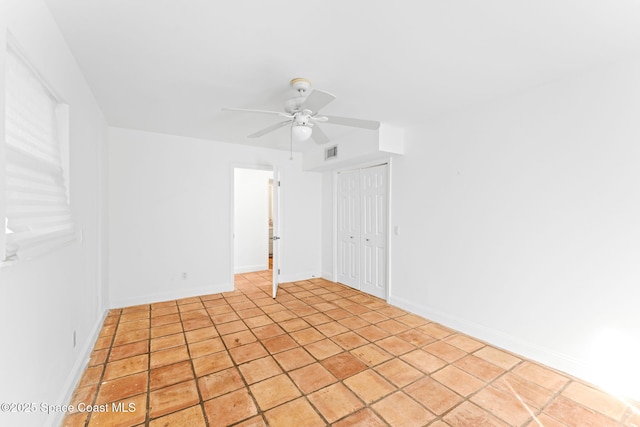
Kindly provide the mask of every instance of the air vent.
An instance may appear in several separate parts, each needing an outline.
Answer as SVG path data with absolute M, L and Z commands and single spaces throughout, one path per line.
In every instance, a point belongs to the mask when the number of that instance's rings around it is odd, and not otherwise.
M 332 146 L 334 147 L 327 148 L 325 151 L 325 160 L 330 160 L 328 159 L 336 158 L 338 154 L 338 146 Z

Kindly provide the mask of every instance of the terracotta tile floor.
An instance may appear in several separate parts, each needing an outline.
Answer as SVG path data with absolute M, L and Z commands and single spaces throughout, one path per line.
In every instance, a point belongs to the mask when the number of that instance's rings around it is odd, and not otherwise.
M 236 276 L 236 291 L 113 310 L 109 312 L 87 368 L 72 398 L 72 405 L 105 405 L 108 411 L 67 414 L 64 426 L 308 426 L 524 426 L 528 427 L 591 426 L 640 426 L 640 405 L 622 402 L 579 380 L 488 345 L 341 285 L 318 279 L 280 285 L 277 300 L 271 299 L 270 271 Z

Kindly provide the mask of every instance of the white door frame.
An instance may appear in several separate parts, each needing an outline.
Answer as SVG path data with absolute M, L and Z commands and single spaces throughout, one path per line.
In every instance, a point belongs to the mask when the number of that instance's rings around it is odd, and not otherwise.
M 391 282 L 391 251 L 392 241 L 391 237 L 392 221 L 391 209 L 392 203 L 392 157 L 376 161 L 372 161 L 338 169 L 333 172 L 333 198 L 332 196 L 333 207 L 332 211 L 333 217 L 333 223 L 332 238 L 333 246 L 332 250 L 333 256 L 333 276 L 332 280 L 337 282 L 338 274 L 338 241 L 337 237 L 338 229 L 338 214 L 337 201 L 338 181 L 337 176 L 339 172 L 361 169 L 386 164 L 387 166 L 387 213 L 387 223 L 386 232 L 387 236 L 386 277 L 386 294 L 384 300 L 389 301 L 392 283 Z
M 273 234 L 271 238 L 273 243 L 272 246 L 272 298 L 276 298 L 279 281 L 281 260 L 280 239 L 281 241 L 281 218 L 282 216 L 280 211 L 281 201 L 281 180 L 280 171 L 274 166 L 272 170 L 273 185 L 272 186 L 272 224 Z
M 229 271 L 230 283 L 235 287 L 235 235 L 234 237 L 235 229 L 235 169 L 244 169 L 257 170 L 272 171 L 274 182 L 274 192 L 275 194 L 276 176 L 278 170 L 275 165 L 255 164 L 247 164 L 237 163 L 231 165 L 230 172 L 231 179 L 230 180 L 230 223 L 229 246 L 230 260 Z M 274 245 L 274 260 L 273 277 L 274 283 L 277 282 L 277 268 L 275 267 L 276 245 Z M 277 216 L 276 209 L 276 202 L 274 199 L 274 216 L 273 218 L 274 222 L 281 221 L 275 217 Z M 274 227 L 274 235 L 276 231 Z M 280 222 L 277 223 L 281 226 Z

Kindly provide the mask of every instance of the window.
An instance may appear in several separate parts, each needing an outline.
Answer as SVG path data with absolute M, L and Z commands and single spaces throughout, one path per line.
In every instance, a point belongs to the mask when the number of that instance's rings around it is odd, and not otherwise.
M 66 157 L 68 107 L 58 100 L 29 65 L 13 48 L 9 47 L 6 57 L 5 160 L 5 198 L 6 202 L 5 233 L 6 241 L 5 262 L 32 258 L 50 251 L 75 239 L 74 226 L 72 221 L 64 169 L 67 165 Z

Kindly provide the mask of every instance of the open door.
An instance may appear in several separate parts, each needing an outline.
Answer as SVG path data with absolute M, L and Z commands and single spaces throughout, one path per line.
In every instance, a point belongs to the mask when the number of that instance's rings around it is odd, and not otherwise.
M 273 202 L 272 209 L 273 234 L 272 239 L 272 289 L 272 297 L 276 298 L 279 280 L 281 259 L 280 242 L 280 213 L 279 209 L 280 203 L 280 191 L 281 185 L 279 172 L 274 166 L 273 173 L 273 193 L 272 198 Z

